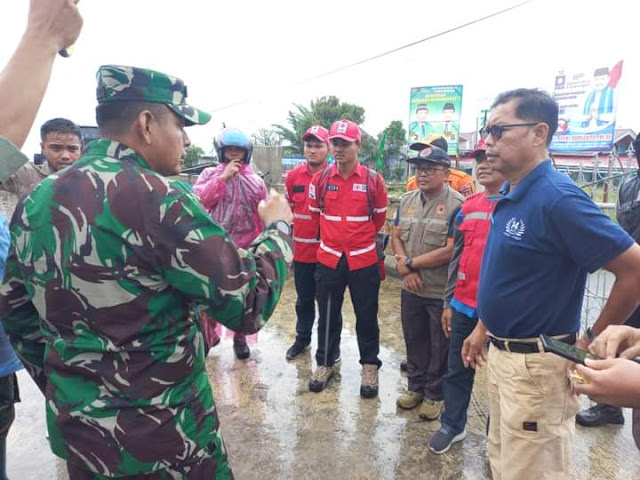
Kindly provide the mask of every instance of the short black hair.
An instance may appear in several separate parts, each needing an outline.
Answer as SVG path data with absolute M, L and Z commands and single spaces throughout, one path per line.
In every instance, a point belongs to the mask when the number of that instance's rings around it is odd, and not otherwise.
M 134 102 L 112 102 L 100 104 L 96 107 L 96 122 L 100 130 L 100 134 L 105 136 L 122 135 L 128 132 L 131 125 L 142 111 L 148 110 L 161 121 L 169 110 L 164 104 L 144 102 Z
M 547 146 L 552 142 L 553 134 L 557 131 L 559 108 L 557 103 L 547 92 L 537 89 L 531 89 L 521 88 L 504 92 L 498 95 L 491 106 L 492 111 L 499 105 L 514 101 L 516 104 L 515 112 L 517 117 L 523 120 L 527 121 L 543 123 L 547 124 L 549 128 L 547 139 Z
M 71 134 L 77 136 L 82 144 L 82 133 L 79 127 L 73 122 L 64 118 L 55 118 L 47 121 L 41 126 L 40 131 L 41 141 L 45 140 L 47 134 L 52 133 Z
M 428 108 L 426 104 L 419 104 L 418 106 L 417 104 L 416 112 L 420 110 L 424 110 L 428 111 Z
M 453 103 L 445 103 L 443 107 L 443 111 L 448 110 L 454 110 L 455 112 L 455 108 L 453 104 Z

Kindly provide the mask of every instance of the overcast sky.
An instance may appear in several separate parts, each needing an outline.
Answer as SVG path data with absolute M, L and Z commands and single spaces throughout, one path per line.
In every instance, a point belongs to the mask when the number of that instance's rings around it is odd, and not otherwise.
M 539 87 L 551 90 L 557 70 L 591 70 L 600 66 L 611 66 L 623 58 L 625 64 L 619 88 L 618 126 L 640 130 L 640 98 L 634 86 L 640 84 L 640 68 L 635 41 L 640 11 L 635 1 L 536 0 L 513 11 L 423 43 L 378 60 L 310 81 L 304 80 L 518 4 L 519 0 L 380 1 L 350 0 L 326 0 L 318 3 L 295 0 L 213 2 L 208 0 L 82 0 L 79 5 L 86 23 L 71 59 L 57 59 L 50 87 L 24 151 L 31 155 L 39 150 L 38 126 L 51 117 L 62 116 L 84 125 L 95 125 L 95 73 L 99 65 L 110 63 L 147 67 L 182 77 L 188 86 L 190 103 L 214 114 L 208 126 L 189 128 L 192 142 L 210 151 L 212 138 L 224 123 L 251 131 L 284 121 L 292 103 L 308 104 L 314 98 L 330 94 L 366 108 L 365 130 L 375 135 L 394 119 L 408 123 L 410 88 L 417 86 L 463 84 L 462 131 L 474 130 L 476 112 L 498 92 L 515 87 Z M 0 63 L 6 63 L 24 29 L 28 0 L 2 1 L 3 28 L 0 32 Z

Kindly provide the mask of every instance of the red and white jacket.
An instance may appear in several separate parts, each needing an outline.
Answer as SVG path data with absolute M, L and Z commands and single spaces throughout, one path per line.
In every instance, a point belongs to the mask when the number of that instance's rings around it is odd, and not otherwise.
M 477 295 L 481 266 L 486 242 L 491 225 L 491 216 L 498 202 L 490 200 L 484 193 L 478 193 L 466 199 L 461 208 L 463 220 L 458 229 L 464 234 L 464 247 L 461 254 L 458 266 L 457 279 L 453 298 L 470 307 L 477 309 Z
M 340 176 L 335 165 L 329 167 L 329 172 L 320 171 L 315 174 L 309 188 L 309 208 L 320 230 L 320 243 L 317 255 L 318 262 L 328 267 L 335 269 L 341 257 L 345 255 L 350 271 L 368 267 L 378 262 L 375 238 L 377 233 L 385 223 L 388 198 L 383 176 L 358 163 L 349 178 L 345 179 Z
M 314 219 L 314 215 L 309 209 L 309 186 L 313 176 L 306 162 L 289 171 L 285 180 L 285 194 L 291 207 L 294 216 L 293 229 L 294 251 L 294 261 L 304 263 L 317 263 L 317 252 L 320 241 L 318 233 L 318 222 Z

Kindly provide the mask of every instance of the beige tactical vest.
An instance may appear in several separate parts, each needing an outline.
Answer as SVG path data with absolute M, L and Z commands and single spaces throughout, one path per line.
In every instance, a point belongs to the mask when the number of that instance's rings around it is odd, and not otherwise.
M 415 257 L 445 246 L 447 241 L 447 235 L 451 219 L 465 198 L 457 192 L 447 186 L 439 196 L 429 201 L 424 201 L 420 190 L 415 190 L 404 195 L 401 200 L 399 210 L 399 237 L 404 243 L 407 256 Z M 437 267 L 418 269 L 425 287 L 418 295 L 425 298 L 443 299 L 448 271 L 448 263 Z

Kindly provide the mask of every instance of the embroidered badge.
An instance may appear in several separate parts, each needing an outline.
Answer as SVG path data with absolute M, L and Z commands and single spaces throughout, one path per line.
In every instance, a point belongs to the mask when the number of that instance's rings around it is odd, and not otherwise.
M 360 192 L 367 192 L 367 186 L 364 184 L 353 184 L 353 191 Z
M 436 208 L 436 213 L 441 215 L 445 213 L 446 209 L 446 208 L 445 204 L 438 204 Z
M 513 217 L 506 223 L 504 235 L 510 238 L 517 240 L 521 240 L 524 234 L 526 229 L 525 222 L 521 219 L 517 219 Z
M 312 182 L 309 186 L 309 198 L 313 200 L 316 200 L 316 193 L 315 186 Z
M 345 134 L 347 131 L 348 127 L 348 123 L 346 122 L 338 122 L 337 129 L 337 133 L 341 134 Z

